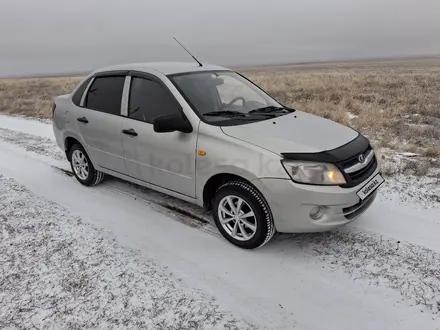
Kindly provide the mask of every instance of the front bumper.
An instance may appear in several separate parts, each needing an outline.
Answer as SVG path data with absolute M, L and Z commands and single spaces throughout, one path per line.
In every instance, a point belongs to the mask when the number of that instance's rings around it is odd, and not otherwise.
M 377 190 L 362 202 L 356 193 L 370 180 L 380 172 L 379 166 L 372 175 L 366 180 L 357 186 L 350 188 L 342 188 L 338 186 L 318 186 L 298 184 L 289 179 L 264 178 L 256 180 L 253 182 L 257 187 L 262 192 L 270 206 L 274 219 L 277 232 L 288 233 L 314 232 L 327 231 L 346 224 L 356 219 L 371 206 L 377 194 Z M 325 206 L 325 211 L 321 218 L 317 220 L 313 220 L 310 216 L 310 211 L 317 206 Z

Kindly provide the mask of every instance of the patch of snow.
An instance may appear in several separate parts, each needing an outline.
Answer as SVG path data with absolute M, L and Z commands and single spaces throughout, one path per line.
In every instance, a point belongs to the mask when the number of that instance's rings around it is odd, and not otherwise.
M 39 154 L 49 156 L 55 159 L 61 161 L 65 161 L 66 157 L 58 146 L 54 142 L 52 139 L 42 137 L 20 132 L 15 131 L 3 128 L 0 128 L 0 139 L 24 147 L 27 151 L 31 151 Z
M 55 141 L 55 138 L 53 132 L 52 125 L 47 123 L 44 121 L 33 120 L 28 118 L 22 117 L 17 117 L 4 115 L 0 114 L 0 128 L 1 128 L 33 135 L 49 139 Z
M 347 116 L 349 120 L 351 120 L 357 118 L 358 116 L 350 112 L 347 112 Z
M 435 163 L 429 163 L 436 160 L 423 157 L 419 157 L 419 154 L 407 152 L 398 152 L 384 148 L 378 151 L 379 157 L 379 161 L 386 178 L 386 182 L 381 188 L 382 193 L 380 195 L 382 200 L 398 201 L 402 204 L 406 204 L 410 203 L 415 208 L 438 208 L 440 204 L 440 168 L 436 168 Z M 419 169 L 425 171 L 424 175 L 413 175 Z
M 25 328 L 77 328 L 102 328 L 195 329 L 253 329 L 257 327 L 235 318 L 229 313 L 221 310 L 215 300 L 199 291 L 186 290 L 169 270 L 147 259 L 137 252 L 123 247 L 101 230 L 84 223 L 80 218 L 70 215 L 68 211 L 60 206 L 37 197 L 13 180 L 0 177 L 0 328 L 14 327 Z
M 407 174 L 395 174 L 391 177 L 386 177 L 386 183 L 381 188 L 381 200 L 387 200 L 398 201 L 403 204 L 411 203 L 415 208 L 438 208 L 440 203 L 440 177 L 428 177 L 430 176 L 419 177 Z
M 284 239 L 290 240 L 292 244 L 297 245 L 306 253 L 310 253 L 333 268 L 342 267 L 355 279 L 366 279 L 373 285 L 384 285 L 399 290 L 402 295 L 417 304 L 426 306 L 430 311 L 436 314 L 440 309 L 440 280 L 437 275 L 440 268 L 440 253 L 434 251 L 424 247 L 397 240 L 386 239 L 382 236 L 344 231 L 336 231 L 325 233 L 289 235 L 284 235 Z
M 422 155 L 416 153 L 410 152 L 400 152 L 396 154 L 404 157 L 418 157 Z

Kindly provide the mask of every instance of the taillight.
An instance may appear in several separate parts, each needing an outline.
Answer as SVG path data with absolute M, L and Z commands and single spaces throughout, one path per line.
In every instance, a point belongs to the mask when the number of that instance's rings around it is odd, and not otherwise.
M 56 104 L 54 102 L 52 105 L 52 120 L 54 117 L 54 113 L 56 108 Z

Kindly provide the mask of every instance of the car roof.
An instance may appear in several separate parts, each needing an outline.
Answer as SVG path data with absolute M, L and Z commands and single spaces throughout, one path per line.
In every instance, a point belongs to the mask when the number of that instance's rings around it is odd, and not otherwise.
M 96 73 L 101 72 L 121 70 L 125 70 L 146 71 L 144 72 L 154 71 L 159 72 L 165 75 L 169 75 L 182 73 L 197 72 L 209 71 L 220 70 L 230 70 L 220 66 L 205 64 L 201 67 L 195 62 L 145 62 L 143 63 L 134 63 L 111 66 L 100 69 L 94 72 Z

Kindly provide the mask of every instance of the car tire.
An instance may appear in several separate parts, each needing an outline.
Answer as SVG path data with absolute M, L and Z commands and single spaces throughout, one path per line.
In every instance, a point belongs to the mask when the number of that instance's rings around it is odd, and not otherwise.
M 104 173 L 99 171 L 95 169 L 89 157 L 84 149 L 80 144 L 74 144 L 69 151 L 69 157 L 72 171 L 77 180 L 82 184 L 86 186 L 94 186 L 102 182 L 104 178 Z
M 214 220 L 219 231 L 228 241 L 237 246 L 244 249 L 256 249 L 268 243 L 275 233 L 275 229 L 274 222 L 271 211 L 267 202 L 261 193 L 252 185 L 245 181 L 231 181 L 222 185 L 216 192 L 212 202 Z

